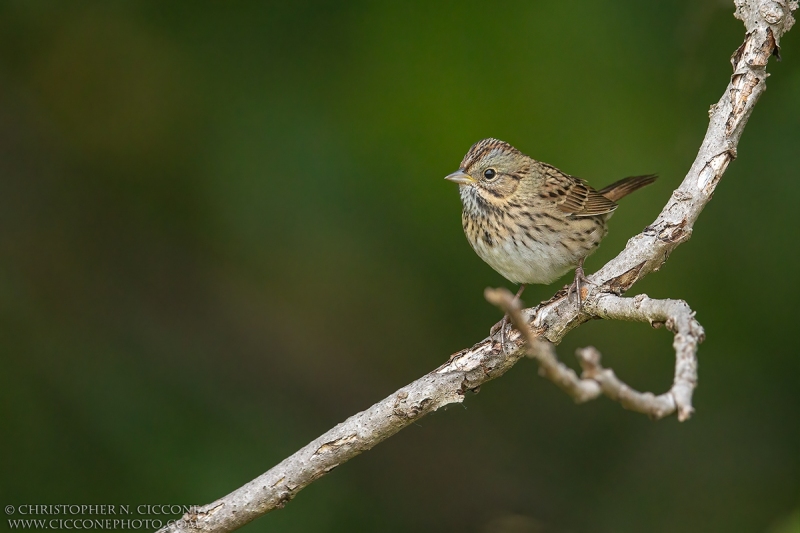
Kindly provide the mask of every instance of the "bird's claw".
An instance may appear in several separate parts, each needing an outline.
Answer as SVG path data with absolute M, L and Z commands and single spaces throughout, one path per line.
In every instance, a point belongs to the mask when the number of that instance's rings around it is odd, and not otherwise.
M 499 331 L 500 335 L 500 343 L 502 352 L 506 353 L 505 349 L 506 341 L 506 330 L 514 325 L 511 324 L 509 313 L 505 313 L 502 320 L 494 325 L 490 330 L 490 337 L 493 341 L 495 336 Z M 513 299 L 513 305 L 519 305 L 521 296 L 526 286 L 525 284 L 521 284 Z
M 582 268 L 583 262 L 582 260 L 576 268 L 573 283 L 569 286 L 567 295 L 569 299 L 574 291 L 577 301 L 577 308 L 580 313 L 583 303 L 581 294 L 582 290 L 581 285 L 590 283 Z
M 490 330 L 490 338 L 494 339 L 499 331 L 500 337 L 499 341 L 502 349 L 505 353 L 506 334 L 506 330 L 509 322 L 509 317 L 507 313 L 506 313 L 501 321 L 495 324 Z

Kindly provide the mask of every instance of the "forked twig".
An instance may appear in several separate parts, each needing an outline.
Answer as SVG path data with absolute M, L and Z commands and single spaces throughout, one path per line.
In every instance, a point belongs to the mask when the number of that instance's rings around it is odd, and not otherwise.
M 693 411 L 691 400 L 697 381 L 697 345 L 704 340 L 704 328 L 694 319 L 694 314 L 687 304 L 680 300 L 655 300 L 643 295 L 632 298 L 622 298 L 612 294 L 597 295 L 591 302 L 584 303 L 583 311 L 600 318 L 648 322 L 655 327 L 664 325 L 675 334 L 674 345 L 676 353 L 675 377 L 672 388 L 667 392 L 657 396 L 648 392 L 638 392 L 619 379 L 611 369 L 602 367 L 600 351 L 593 347 L 580 348 L 577 353 L 583 372 L 580 379 L 574 371 L 559 361 L 553 344 L 537 336 L 523 317 L 520 304 L 507 289 L 486 289 L 485 298 L 510 316 L 512 322 L 525 340 L 527 353 L 540 363 L 540 375 L 552 381 L 580 403 L 594 399 L 603 394 L 630 410 L 646 414 L 656 419 L 673 414 L 677 409 L 679 421 L 687 420 Z

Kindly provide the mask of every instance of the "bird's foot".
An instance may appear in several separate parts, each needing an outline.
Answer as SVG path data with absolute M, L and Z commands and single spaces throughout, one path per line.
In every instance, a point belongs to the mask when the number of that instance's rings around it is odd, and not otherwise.
M 492 327 L 490 331 L 490 338 L 494 339 L 494 337 L 499 331 L 500 335 L 500 343 L 503 353 L 507 353 L 505 348 L 506 344 L 506 334 L 507 328 L 513 326 L 510 323 L 510 317 L 508 313 L 505 313 L 503 319 Z M 517 305 L 523 292 L 526 288 L 526 284 L 522 284 L 513 299 L 513 304 Z
M 509 324 L 509 316 L 507 312 L 501 321 L 497 323 L 491 328 L 490 333 L 490 338 L 494 339 L 494 338 L 499 332 L 499 341 L 502 349 L 505 353 L 506 334 L 506 330 Z
M 573 292 L 575 293 L 577 301 L 577 309 L 580 313 L 583 304 L 582 299 L 582 284 L 588 284 L 590 283 L 585 274 L 583 268 L 583 260 L 581 260 L 577 267 L 576 266 L 574 281 L 569 287 L 567 297 L 571 297 Z

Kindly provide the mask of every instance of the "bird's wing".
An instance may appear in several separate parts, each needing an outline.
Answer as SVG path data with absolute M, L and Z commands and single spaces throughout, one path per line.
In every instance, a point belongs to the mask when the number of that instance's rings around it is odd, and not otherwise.
M 604 196 L 590 186 L 583 180 L 566 174 L 554 168 L 549 168 L 545 174 L 544 191 L 542 197 L 551 200 L 555 203 L 558 210 L 576 216 L 592 216 L 610 213 L 617 208 L 617 204 Z

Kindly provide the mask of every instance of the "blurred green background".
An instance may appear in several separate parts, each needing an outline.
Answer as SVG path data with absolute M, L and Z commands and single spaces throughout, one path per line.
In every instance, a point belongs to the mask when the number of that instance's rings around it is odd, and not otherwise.
M 599 187 L 626 175 L 659 172 L 661 180 L 622 204 L 601 249 L 586 264 L 593 272 L 654 218 L 687 171 L 707 127 L 707 108 L 721 96 L 730 75 L 729 57 L 745 34 L 729 2 L 347 2 L 16 2 L 0 3 L 0 316 L 1 504 L 206 504 L 247 482 L 337 423 L 441 364 L 450 354 L 483 338 L 500 316 L 481 296 L 485 286 L 512 286 L 474 255 L 462 233 L 457 188 L 444 180 L 473 142 L 492 135 Z M 246 526 L 245 531 L 790 532 L 800 530 L 800 364 L 797 347 L 797 150 L 800 132 L 800 27 L 782 41 L 783 63 L 770 62 L 771 79 L 745 131 L 738 154 L 688 241 L 659 272 L 635 286 L 636 292 L 688 300 L 706 329 L 693 419 L 680 425 L 673 417 L 656 423 L 604 399 L 577 407 L 526 360 L 463 404 L 431 415 L 310 486 L 285 508 Z M 574 348 L 593 343 L 622 378 L 641 390 L 665 391 L 672 381 L 671 335 L 636 324 L 596 322 L 571 333 L 558 351 L 572 365 Z M 551 287 L 530 287 L 524 296 L 530 305 L 553 294 L 566 280 Z

